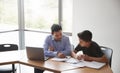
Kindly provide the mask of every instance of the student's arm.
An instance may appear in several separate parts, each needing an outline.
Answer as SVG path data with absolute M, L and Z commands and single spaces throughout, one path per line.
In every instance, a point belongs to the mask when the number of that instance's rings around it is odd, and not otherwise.
M 92 57 L 85 55 L 84 58 L 84 60 L 89 61 L 94 61 L 101 62 L 108 63 L 108 60 L 104 54 L 103 56 L 98 58 L 96 57 Z
M 73 50 L 71 53 L 71 56 L 74 58 L 76 58 L 76 54 Z
M 72 50 L 71 56 L 76 59 L 81 60 L 84 58 L 84 55 L 75 55 L 77 54 L 73 51 Z
M 107 58 L 104 54 L 98 44 L 96 47 L 96 49 L 95 53 L 96 57 L 91 57 L 86 55 L 84 56 L 85 58 L 83 59 L 90 61 L 88 60 L 93 61 L 101 62 L 108 63 L 108 59 Z
M 79 47 L 79 44 L 75 49 L 75 50 L 71 52 L 71 56 L 76 59 L 80 60 L 83 59 L 83 55 L 81 55 L 77 56 L 76 53 L 82 49 Z
M 45 56 L 49 57 L 53 57 L 57 56 L 57 52 L 54 52 L 54 48 L 52 46 L 51 47 L 49 43 L 50 39 L 47 37 L 44 44 L 44 52 Z

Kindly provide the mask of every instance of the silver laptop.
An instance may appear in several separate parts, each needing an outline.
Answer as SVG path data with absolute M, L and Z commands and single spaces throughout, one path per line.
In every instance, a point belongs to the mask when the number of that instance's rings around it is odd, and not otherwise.
M 48 59 L 48 57 L 45 57 L 44 53 L 44 49 L 43 48 L 33 47 L 26 47 L 26 50 L 28 59 L 33 60 L 39 60 L 44 61 Z

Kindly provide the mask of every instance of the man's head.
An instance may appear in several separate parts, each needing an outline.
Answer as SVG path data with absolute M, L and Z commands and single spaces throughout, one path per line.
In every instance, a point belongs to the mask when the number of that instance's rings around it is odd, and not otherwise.
M 92 34 L 89 30 L 85 30 L 85 31 L 78 33 L 79 41 L 81 46 L 84 47 L 89 47 L 91 43 L 92 39 Z
M 62 27 L 61 26 L 57 24 L 53 24 L 51 28 L 52 36 L 53 34 L 54 39 L 58 41 L 61 40 L 62 36 Z

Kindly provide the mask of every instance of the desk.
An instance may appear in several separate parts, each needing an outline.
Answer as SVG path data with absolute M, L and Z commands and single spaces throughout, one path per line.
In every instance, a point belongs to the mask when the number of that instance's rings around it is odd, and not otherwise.
M 78 67 L 74 67 L 66 63 L 60 62 L 51 61 L 49 60 L 44 62 L 40 61 L 34 61 L 29 60 L 25 61 L 20 61 L 20 65 L 21 64 L 34 67 L 39 69 L 51 71 L 57 73 L 61 73 L 63 71 L 72 70 L 70 69 L 75 69 Z
M 99 70 L 88 68 L 79 68 L 71 66 L 69 63 L 59 62 L 48 60 L 44 62 L 42 61 L 36 61 L 28 60 L 26 57 L 26 52 L 24 51 L 11 51 L 7 52 L 0 52 L 0 65 L 10 64 L 14 64 L 17 63 L 33 67 L 38 68 L 44 70 L 53 71 L 51 72 L 60 73 L 81 73 L 79 72 L 84 73 L 112 73 L 112 71 L 109 66 L 110 65 L 107 65 Z
M 46 70 L 51 71 L 57 73 L 61 73 L 63 71 L 74 69 L 78 68 L 79 67 L 74 67 L 70 64 L 62 62 L 58 62 L 50 60 L 44 61 L 46 62 L 40 61 L 28 60 L 26 54 L 27 53 L 24 53 L 24 57 L 18 62 L 21 64 L 33 67 L 43 70 Z M 22 54 L 23 54 L 23 53 L 22 52 Z

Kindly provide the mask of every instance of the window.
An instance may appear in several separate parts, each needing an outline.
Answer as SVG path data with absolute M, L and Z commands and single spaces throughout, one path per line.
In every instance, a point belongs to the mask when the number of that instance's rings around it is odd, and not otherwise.
M 71 34 L 72 30 L 72 0 L 62 0 L 62 21 L 63 31 L 66 32 L 70 32 Z
M 0 0 L 0 33 L 2 31 L 6 31 L 11 30 L 18 29 L 18 11 L 17 4 L 17 0 Z
M 18 38 L 19 40 L 18 35 L 18 31 L 14 31 L 16 32 L 10 32 L 4 33 L 0 33 L 0 44 L 19 44 L 19 42 Z
M 14 44 L 19 44 L 18 41 L 18 31 L 15 31 L 17 29 L 18 30 L 18 11 L 17 4 L 17 0 L 0 0 L 0 44 L 10 43 L 11 45 L 11 43 Z M 9 32 L 12 31 L 14 32 Z
M 55 23 L 55 24 L 59 24 L 61 22 L 63 28 L 63 32 L 72 32 L 72 0 L 0 0 L 0 44 L 6 43 L 19 44 L 20 49 L 21 47 L 24 48 L 26 44 L 26 46 L 42 46 L 44 42 L 44 40 L 50 33 L 50 29 L 51 25 Z M 19 16 L 18 14 L 19 12 Z M 24 39 L 25 37 L 25 41 Z
M 53 23 L 57 23 L 58 25 L 58 0 L 25 0 L 24 7 L 25 5 L 25 28 L 27 29 L 38 30 L 51 31 L 49 30 L 50 28 Z
M 50 35 L 49 34 L 43 33 L 34 32 L 26 31 L 25 34 L 25 46 L 32 46 L 43 47 L 44 43 L 45 38 L 46 40 L 46 36 Z M 31 43 L 31 41 L 32 41 L 32 42 Z

